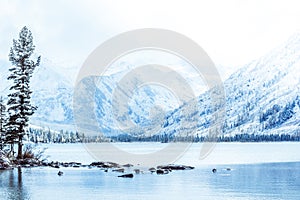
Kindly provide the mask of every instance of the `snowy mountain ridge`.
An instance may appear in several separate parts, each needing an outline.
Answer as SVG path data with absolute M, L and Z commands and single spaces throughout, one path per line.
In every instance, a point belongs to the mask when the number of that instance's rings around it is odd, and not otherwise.
M 251 134 L 300 134 L 300 92 L 300 34 L 296 34 L 289 39 L 287 43 L 277 48 L 268 54 L 255 61 L 253 61 L 230 76 L 224 83 L 226 95 L 226 118 L 222 129 L 224 135 L 232 135 L 244 133 Z M 201 122 L 195 127 L 185 131 L 188 133 L 193 129 L 197 128 L 199 134 L 207 134 L 207 128 L 209 125 L 211 114 L 210 110 L 214 109 L 209 107 L 208 93 L 199 96 L 199 100 L 203 106 L 196 114 L 202 115 Z M 180 109 L 171 115 L 167 120 L 168 126 L 162 131 L 171 134 L 180 128 L 174 121 L 180 116 Z M 190 119 L 181 115 L 181 119 Z
M 283 133 L 294 134 L 300 134 L 300 33 L 293 36 L 285 43 L 264 56 L 248 64 L 230 76 L 224 83 L 226 95 L 226 115 L 222 129 L 224 135 L 232 135 L 244 133 L 252 134 L 279 134 Z M 33 104 L 39 107 L 36 113 L 30 118 L 33 125 L 59 130 L 64 129 L 74 130 L 73 104 L 73 85 L 78 68 L 69 68 L 55 64 L 48 60 L 42 58 L 41 66 L 38 67 L 32 78 L 32 83 L 33 94 L 32 98 Z M 142 87 L 135 95 L 130 103 L 129 112 L 132 121 L 138 125 L 147 124 L 147 116 L 149 111 L 154 104 L 160 104 L 167 112 L 160 130 L 160 134 L 188 134 L 196 130 L 198 134 L 206 135 L 215 109 L 211 107 L 209 93 L 205 92 L 198 97 L 199 107 L 195 110 L 193 105 L 186 104 L 179 107 L 171 93 L 152 87 Z M 112 104 L 111 100 L 112 92 L 121 76 L 127 71 L 118 72 L 102 77 L 106 81 L 97 85 L 95 96 L 97 123 L 101 125 L 102 131 L 119 133 L 114 126 L 113 117 L 111 111 Z M 1 82 L 0 91 L 2 95 L 7 94 L 10 82 L 6 80 L 8 73 L 9 62 L 0 61 Z M 189 116 L 183 115 L 183 108 L 191 111 Z M 129 69 L 126 63 L 122 63 L 124 69 Z M 182 128 L 182 123 L 189 124 Z M 199 121 L 194 121 L 198 119 L 196 115 L 200 116 Z

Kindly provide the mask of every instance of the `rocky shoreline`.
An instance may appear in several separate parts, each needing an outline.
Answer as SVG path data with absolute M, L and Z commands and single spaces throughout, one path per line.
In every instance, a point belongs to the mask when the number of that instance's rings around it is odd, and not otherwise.
M 93 162 L 90 164 L 83 164 L 79 162 L 55 162 L 53 161 L 49 162 L 45 161 L 41 161 L 37 159 L 26 159 L 14 160 L 10 161 L 5 155 L 4 153 L 0 151 L 0 170 L 8 170 L 12 169 L 16 167 L 26 168 L 41 167 L 49 167 L 58 169 L 67 168 L 90 168 L 88 169 L 97 168 L 106 172 L 113 172 L 122 173 L 117 177 L 126 178 L 133 178 L 135 174 L 141 174 L 148 173 L 160 175 L 170 174 L 172 171 L 187 170 L 191 170 L 195 168 L 191 166 L 181 165 L 173 165 L 175 164 L 162 165 L 155 167 L 151 167 L 145 170 L 142 169 L 131 164 L 126 164 L 122 165 L 117 163 L 111 162 L 105 162 L 101 161 L 97 162 Z M 63 171 L 59 171 L 57 175 L 61 176 L 63 175 Z

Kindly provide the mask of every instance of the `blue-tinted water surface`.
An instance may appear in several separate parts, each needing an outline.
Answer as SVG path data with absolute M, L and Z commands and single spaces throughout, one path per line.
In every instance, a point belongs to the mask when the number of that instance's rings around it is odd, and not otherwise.
M 273 199 L 291 199 L 300 200 L 300 162 L 292 163 L 271 163 L 265 164 L 229 165 L 208 166 L 198 167 L 194 170 L 190 171 L 174 171 L 167 175 L 159 175 L 148 173 L 137 175 L 132 179 L 128 179 L 118 178 L 119 173 L 111 172 L 106 173 L 102 170 L 95 168 L 91 169 L 85 168 L 73 169 L 75 168 L 62 168 L 58 169 L 50 168 L 26 168 L 4 171 L 0 171 L 0 199 L 89 199 L 198 199 L 228 199 L 232 200 L 239 199 Z M 57 174 L 58 170 L 64 171 L 64 176 L 58 176 Z M 217 173 L 212 173 L 212 167 L 217 167 Z M 228 166 L 231 170 L 227 170 Z

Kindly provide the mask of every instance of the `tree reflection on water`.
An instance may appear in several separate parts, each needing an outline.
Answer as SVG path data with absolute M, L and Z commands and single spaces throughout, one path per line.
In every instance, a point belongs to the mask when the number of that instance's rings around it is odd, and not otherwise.
M 0 195 L 0 199 L 5 199 L 14 200 L 18 199 L 19 200 L 23 200 L 30 199 L 27 192 L 26 187 L 25 188 L 23 183 L 22 176 L 22 170 L 19 166 L 19 168 L 11 170 L 7 170 L 0 172 L 1 179 L 0 180 L 0 186 L 1 190 Z

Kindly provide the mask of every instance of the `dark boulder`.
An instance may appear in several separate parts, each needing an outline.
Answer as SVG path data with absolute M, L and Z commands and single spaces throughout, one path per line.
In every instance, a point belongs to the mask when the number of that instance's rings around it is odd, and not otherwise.
M 122 167 L 118 164 L 113 162 L 94 162 L 90 164 L 90 166 L 94 166 L 100 168 L 118 168 Z
M 128 167 L 126 168 L 133 167 L 133 165 L 131 164 L 126 164 L 121 166 L 126 167 Z
M 156 172 L 156 169 L 152 167 L 152 168 L 147 169 L 152 173 Z
M 59 169 L 57 168 L 60 168 L 59 165 L 51 165 L 51 167 Z
M 159 169 L 170 170 L 168 171 L 177 170 L 191 170 L 195 168 L 191 166 L 179 165 L 169 164 L 171 165 L 164 165 L 156 167 Z
M 92 166 L 100 166 L 104 165 L 104 162 L 93 162 L 89 165 Z
M 122 175 L 118 176 L 118 177 L 125 178 L 133 178 L 135 176 L 132 174 L 126 174 Z
M 165 169 L 157 169 L 156 172 L 158 175 L 164 175 L 169 173 L 169 171 Z
M 70 167 L 69 164 L 70 163 L 62 163 L 62 166 L 65 167 Z

